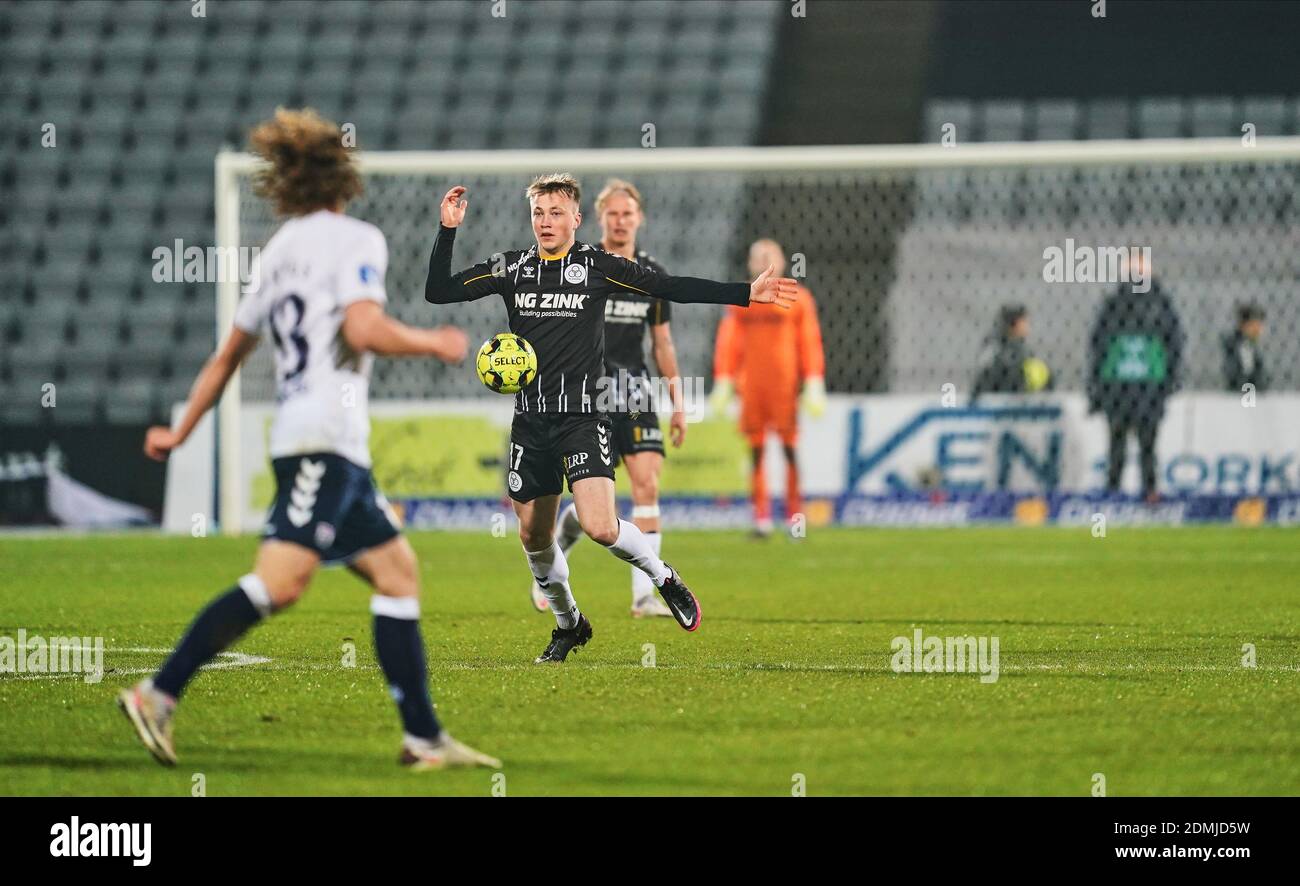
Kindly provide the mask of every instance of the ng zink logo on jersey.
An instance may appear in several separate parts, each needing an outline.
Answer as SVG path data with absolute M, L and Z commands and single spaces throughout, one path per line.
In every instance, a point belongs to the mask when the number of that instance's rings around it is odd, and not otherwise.
M 626 323 L 636 323 L 644 321 L 647 317 L 652 303 L 648 301 L 635 301 L 611 298 L 607 300 L 605 316 L 607 321 Z
M 515 296 L 515 307 L 521 309 L 562 310 L 579 310 L 583 309 L 588 293 L 543 293 L 517 292 Z
M 81 822 L 78 816 L 72 816 L 69 823 L 58 822 L 50 827 L 50 853 L 52 857 L 126 857 L 132 859 L 132 865 L 139 867 L 148 866 L 151 862 L 151 823 L 107 823 Z

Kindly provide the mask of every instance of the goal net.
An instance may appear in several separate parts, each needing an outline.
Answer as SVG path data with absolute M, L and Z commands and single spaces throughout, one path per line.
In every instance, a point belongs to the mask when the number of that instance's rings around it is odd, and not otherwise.
M 935 393 L 949 383 L 959 392 L 970 391 L 1007 305 L 1020 305 L 1030 318 L 1032 350 L 1046 362 L 1056 391 L 1085 391 L 1090 331 L 1103 298 L 1115 290 L 1129 251 L 1148 250 L 1155 279 L 1175 305 L 1185 338 L 1179 382 L 1183 390 L 1224 391 L 1225 336 L 1235 328 L 1237 308 L 1249 302 L 1266 315 L 1270 385 L 1277 390 L 1300 388 L 1300 281 L 1294 256 L 1300 205 L 1300 139 L 1261 139 L 1249 148 L 1236 140 L 1198 140 L 811 148 L 665 149 L 560 152 L 360 152 L 366 191 L 348 210 L 385 231 L 391 257 L 386 283 L 391 313 L 411 324 L 455 323 L 478 342 L 506 327 L 500 302 L 435 307 L 423 302 L 423 287 L 442 194 L 454 183 L 469 186 L 469 212 L 456 244 L 455 270 L 532 241 L 523 189 L 533 174 L 564 170 L 581 178 L 585 216 L 578 239 L 599 241 L 593 198 L 608 177 L 630 178 L 645 195 L 646 222 L 637 241 L 674 274 L 743 280 L 749 244 L 762 236 L 778 240 L 817 301 L 832 394 Z M 372 402 L 444 400 L 500 405 L 468 369 L 429 360 L 377 360 L 371 390 Z M 222 513 L 247 513 L 240 473 L 240 412 L 275 399 L 269 347 L 251 357 L 220 413 L 219 482 Z M 229 152 L 217 158 L 217 245 L 264 246 L 277 222 L 250 189 L 254 158 Z M 673 332 L 684 376 L 710 378 L 719 308 L 687 305 L 674 314 Z M 228 330 L 238 294 L 236 283 L 218 287 L 218 324 Z

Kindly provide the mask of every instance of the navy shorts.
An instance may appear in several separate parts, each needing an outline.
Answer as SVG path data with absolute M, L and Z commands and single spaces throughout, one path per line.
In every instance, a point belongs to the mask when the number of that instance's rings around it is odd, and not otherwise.
M 372 472 L 332 452 L 272 459 L 277 491 L 263 532 L 263 538 L 291 542 L 320 553 L 323 563 L 347 562 L 363 551 L 383 544 L 398 536 L 401 529 L 387 501 L 374 485 Z

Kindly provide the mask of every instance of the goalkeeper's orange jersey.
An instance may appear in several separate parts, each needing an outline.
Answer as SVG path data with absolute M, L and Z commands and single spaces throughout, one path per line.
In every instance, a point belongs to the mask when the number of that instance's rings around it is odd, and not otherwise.
M 728 307 L 719 326 L 715 349 L 714 378 L 731 378 L 740 396 L 751 401 L 757 399 L 796 400 L 803 379 L 824 376 L 824 352 L 814 299 L 810 291 L 800 285 L 794 306 L 785 310 L 772 304 L 754 304 L 746 308 Z

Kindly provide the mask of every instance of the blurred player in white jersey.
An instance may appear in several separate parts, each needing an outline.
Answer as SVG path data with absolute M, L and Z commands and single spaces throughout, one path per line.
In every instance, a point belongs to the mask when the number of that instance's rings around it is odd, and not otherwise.
M 425 356 L 458 363 L 467 355 L 467 337 L 457 328 L 420 329 L 407 326 L 384 314 L 387 243 L 378 227 L 342 214 L 347 202 L 361 193 L 362 183 L 337 125 L 311 112 L 281 110 L 250 133 L 251 149 L 270 163 L 257 176 L 257 190 L 287 219 L 264 248 L 224 344 L 199 373 L 178 428 L 152 427 L 145 438 L 145 453 L 160 461 L 185 441 L 265 330 L 274 342 L 278 403 L 269 442 L 277 488 L 253 570 L 203 609 L 156 675 L 119 694 L 119 704 L 144 744 L 161 763 L 175 765 L 171 715 L 184 687 L 200 668 L 263 619 L 297 601 L 321 564 L 345 564 L 375 590 L 370 602 L 377 655 L 405 729 L 398 762 L 414 769 L 501 764 L 452 738 L 437 721 L 428 689 L 425 653 L 419 629 L 419 578 L 415 554 L 371 476 L 367 398 L 373 354 Z

